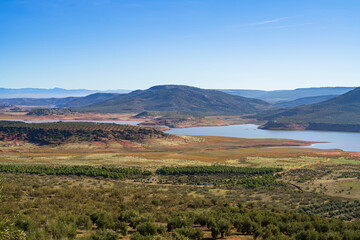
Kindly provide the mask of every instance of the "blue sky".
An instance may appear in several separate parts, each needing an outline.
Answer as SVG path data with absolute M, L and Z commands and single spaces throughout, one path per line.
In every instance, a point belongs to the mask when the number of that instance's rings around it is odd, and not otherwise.
M 318 86 L 360 86 L 360 1 L 355 0 L 199 0 L 23 0 L 0 0 L 0 87 L 17 88 L 30 87 L 53 88 L 51 87 L 99 89 L 144 89 L 154 85 L 165 84 L 182 84 L 206 88 L 283 89 Z

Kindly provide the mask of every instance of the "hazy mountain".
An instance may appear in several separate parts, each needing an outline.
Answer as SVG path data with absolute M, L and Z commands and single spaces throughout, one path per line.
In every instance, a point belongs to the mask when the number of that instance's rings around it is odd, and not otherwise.
M 289 101 L 280 101 L 275 104 L 276 106 L 286 108 L 290 108 L 299 106 L 303 105 L 307 105 L 321 102 L 335 97 L 338 95 L 326 95 L 322 96 L 308 97 L 300 98 L 295 100 Z
M 271 103 L 275 103 L 281 101 L 290 101 L 295 100 L 300 98 L 311 97 L 321 96 L 328 95 L 340 95 L 345 93 L 354 89 L 356 87 L 322 87 L 318 88 L 300 88 L 293 90 L 278 90 L 270 91 L 254 90 L 232 89 L 222 89 L 221 91 L 231 94 L 246 97 L 261 99 L 267 101 Z
M 121 94 L 113 93 L 96 93 L 83 97 L 78 97 L 56 98 L 20 98 L 4 99 L 0 99 L 0 105 L 11 105 L 32 106 L 55 107 L 81 107 L 100 102 L 110 99 Z
M 146 90 L 139 90 L 126 94 L 120 95 L 114 98 L 101 103 L 91 105 L 77 110 L 95 112 L 132 112 L 155 111 L 197 112 L 207 114 L 248 114 L 260 112 L 271 108 L 270 104 L 261 100 L 232 95 L 216 90 L 209 90 L 186 86 L 178 85 L 163 85 L 161 86 L 155 86 Z
M 354 131 L 360 131 L 360 88 L 357 88 L 349 92 L 331 99 L 319 103 L 301 106 L 285 110 L 278 110 L 273 113 L 262 114 L 262 118 L 271 121 L 263 127 L 265 128 L 270 129 L 278 129 L 291 128 L 291 123 L 293 127 L 297 127 L 293 123 L 303 124 L 304 129 L 325 130 Z
M 55 88 L 51 89 L 31 88 L 10 89 L 8 88 L 0 88 L 0 99 L 17 98 L 54 98 L 75 97 L 79 97 L 86 96 L 90 94 L 102 92 L 103 93 L 127 93 L 131 91 L 127 90 L 121 90 L 123 89 L 115 90 L 110 90 L 104 91 L 98 90 L 76 89 L 69 89 Z
M 103 102 L 104 101 L 111 99 L 120 95 L 122 94 L 114 93 L 96 93 L 83 97 L 69 99 L 69 101 L 64 102 L 57 105 L 59 107 L 81 107 L 90 105 Z

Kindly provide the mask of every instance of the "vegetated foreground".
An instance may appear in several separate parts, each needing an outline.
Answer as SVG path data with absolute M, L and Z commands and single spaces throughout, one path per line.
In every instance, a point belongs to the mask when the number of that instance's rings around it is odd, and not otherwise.
M 360 166 L 359 155 L 338 150 L 324 150 L 301 148 L 268 148 L 272 146 L 306 146 L 310 142 L 278 139 L 248 139 L 196 136 L 164 136 L 117 140 L 105 137 L 98 141 L 91 137 L 91 141 L 57 141 L 42 145 L 25 138 L 15 138 L 0 142 L 0 171 L 2 191 L 0 214 L 5 221 L 0 221 L 0 234 L 11 233 L 11 237 L 5 239 L 186 239 L 209 239 L 213 238 L 238 239 L 345 239 L 356 239 L 360 234 L 359 189 Z M 31 125 L 45 128 L 51 125 L 66 131 L 71 126 L 79 127 L 69 131 L 76 132 L 86 126 L 96 126 L 103 131 L 112 125 L 93 124 L 89 125 L 49 124 Z M 22 129 L 19 123 L 6 123 Z
M 359 213 L 360 201 L 339 197 L 329 196 L 321 185 L 315 191 L 307 191 L 284 179 L 290 176 L 299 182 L 307 182 L 311 185 L 312 179 L 299 179 L 297 170 L 285 172 L 278 168 L 244 168 L 225 166 L 199 166 L 175 168 L 168 167 L 159 169 L 154 173 L 114 168 L 101 168 L 102 175 L 93 175 L 97 170 L 88 166 L 58 167 L 49 167 L 29 165 L 3 165 L 0 169 L 3 182 L 0 214 L 6 221 L 1 223 L 0 236 L 5 236 L 5 231 L 10 232 L 12 237 L 7 239 L 112 239 L 193 239 L 310 239 L 344 239 L 357 239 L 360 230 Z M 122 179 L 127 178 L 133 180 L 114 180 L 113 172 L 123 173 Z M 312 177 L 323 173 L 309 168 Z
M 140 141 L 149 138 L 164 138 L 168 135 L 153 128 L 149 128 L 129 125 L 108 124 L 85 122 L 65 122 L 43 123 L 30 123 L 6 121 L 0 121 L 0 140 L 5 141 L 19 140 L 43 144 L 57 144 L 67 142 L 99 141 L 112 141 L 123 140 Z

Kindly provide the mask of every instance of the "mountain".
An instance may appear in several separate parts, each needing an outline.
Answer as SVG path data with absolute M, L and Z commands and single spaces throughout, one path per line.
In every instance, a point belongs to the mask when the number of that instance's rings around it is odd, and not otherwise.
M 353 131 L 360 132 L 360 88 L 357 88 L 347 93 L 319 103 L 301 106 L 290 109 L 277 110 L 273 114 L 269 113 L 258 115 L 263 119 L 269 120 L 269 122 L 262 127 L 266 129 L 291 129 L 320 130 L 349 131 Z
M 96 93 L 83 97 L 73 98 L 68 100 L 68 101 L 61 103 L 56 106 L 61 107 L 81 107 L 90 105 L 98 103 L 111 99 L 120 95 L 122 94 L 114 93 Z
M 311 97 L 321 96 L 328 95 L 334 95 L 338 96 L 354 89 L 356 87 L 321 87 L 319 88 L 300 88 L 292 90 L 276 90 L 272 91 L 254 90 L 232 89 L 225 89 L 219 90 L 227 93 L 240 96 L 261 99 L 267 101 L 271 103 L 276 103 L 280 101 L 292 101 L 300 98 Z
M 338 95 L 324 95 L 324 96 L 306 97 L 297 99 L 290 101 L 280 101 L 275 104 L 276 106 L 284 108 L 290 108 L 299 106 L 303 105 L 307 105 L 321 102 L 335 97 Z
M 0 99 L 0 105 L 10 105 L 31 106 L 55 107 L 81 107 L 101 102 L 112 98 L 116 96 L 121 95 L 116 93 L 97 93 L 82 97 L 78 97 L 56 98 L 20 98 L 4 99 Z
M 103 93 L 127 93 L 131 91 L 127 90 L 121 90 L 123 89 L 115 90 L 108 90 L 104 91 L 98 90 L 76 89 L 71 89 L 55 88 L 51 89 L 33 88 L 22 88 L 18 89 L 0 88 L 0 99 L 17 98 L 54 98 L 75 97 L 79 97 L 86 96 L 90 94 L 102 92 Z
M 173 111 L 180 112 L 196 112 L 211 115 L 251 114 L 270 109 L 272 106 L 267 102 L 260 100 L 231 95 L 217 90 L 209 90 L 186 86 L 180 85 L 162 85 L 152 87 L 146 90 L 139 90 L 126 94 L 120 95 L 112 99 L 85 107 L 76 109 L 77 111 L 98 112 L 109 112 L 113 113 L 118 112 L 132 112 L 155 111 L 165 111 L 169 112 Z

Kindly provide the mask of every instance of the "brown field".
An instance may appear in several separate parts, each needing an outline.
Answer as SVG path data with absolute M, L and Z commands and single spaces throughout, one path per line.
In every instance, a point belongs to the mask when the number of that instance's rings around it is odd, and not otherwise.
M 218 137 L 200 136 L 195 137 L 185 136 L 184 137 L 162 140 L 155 140 L 145 143 L 138 143 L 125 141 L 117 142 L 92 142 L 74 143 L 52 146 L 42 146 L 21 142 L 4 142 L 0 143 L 0 162 L 4 164 L 16 163 L 47 164 L 65 164 L 127 166 L 131 166 L 152 167 L 197 164 L 214 164 L 245 165 L 252 166 L 274 164 L 273 162 L 260 162 L 253 159 L 247 160 L 247 158 L 256 157 L 261 158 L 295 158 L 300 156 L 317 157 L 347 157 L 351 154 L 338 150 L 320 150 L 308 148 L 268 148 L 275 146 L 307 146 L 309 142 L 292 140 L 272 139 L 249 139 Z M 293 166 L 293 159 L 291 164 L 277 163 L 284 167 Z

